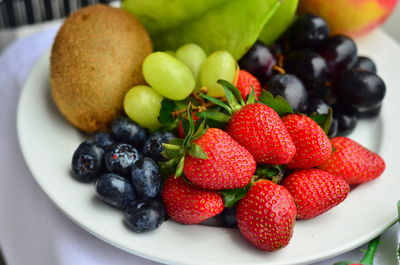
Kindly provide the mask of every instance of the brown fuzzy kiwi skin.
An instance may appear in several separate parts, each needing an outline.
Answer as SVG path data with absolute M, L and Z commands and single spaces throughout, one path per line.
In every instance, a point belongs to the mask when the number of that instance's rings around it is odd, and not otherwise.
M 142 24 L 134 17 L 124 10 L 103 5 L 95 5 L 80 9 L 67 18 L 57 35 L 52 48 L 51 57 L 51 93 L 56 106 L 71 124 L 85 132 L 90 133 L 108 130 L 112 120 L 123 113 L 123 100 L 127 91 L 135 85 L 145 83 L 142 73 L 142 63 L 145 57 L 152 52 L 152 46 L 150 38 Z

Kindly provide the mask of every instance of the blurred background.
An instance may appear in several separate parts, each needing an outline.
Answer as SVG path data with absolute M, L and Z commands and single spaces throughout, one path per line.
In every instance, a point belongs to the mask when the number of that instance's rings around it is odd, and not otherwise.
M 29 35 L 42 29 L 57 24 L 63 18 L 74 11 L 83 6 L 99 3 L 109 4 L 116 6 L 120 5 L 121 0 L 0 0 L 0 52 L 10 43 L 14 40 L 21 37 Z M 384 23 L 383 28 L 386 31 L 400 43 L 400 5 L 398 5 L 389 19 Z

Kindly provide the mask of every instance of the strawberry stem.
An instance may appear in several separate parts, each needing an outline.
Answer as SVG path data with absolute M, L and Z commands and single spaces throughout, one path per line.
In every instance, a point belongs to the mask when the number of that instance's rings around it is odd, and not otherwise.
M 361 263 L 367 265 L 373 265 L 373 262 L 376 251 L 378 246 L 380 242 L 380 236 L 377 237 L 369 242 L 367 251 L 366 252 L 363 258 L 360 262 Z
M 181 146 L 172 144 L 165 143 L 161 145 L 163 146 L 163 147 L 167 149 L 174 150 L 180 150 L 181 148 Z

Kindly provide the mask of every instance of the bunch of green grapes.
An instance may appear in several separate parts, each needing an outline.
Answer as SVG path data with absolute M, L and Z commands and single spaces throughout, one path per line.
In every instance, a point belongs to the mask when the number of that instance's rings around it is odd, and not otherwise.
M 142 67 L 143 75 L 149 86 L 136 86 L 129 90 L 124 99 L 124 109 L 129 118 L 146 128 L 151 129 L 157 129 L 161 125 L 158 118 L 162 100 L 165 98 L 178 101 L 186 98 L 194 91 L 205 86 L 208 95 L 214 97 L 222 97 L 225 95 L 223 89 L 216 81 L 222 79 L 234 83 L 238 70 L 237 63 L 234 59 L 231 54 L 225 51 L 216 51 L 207 57 L 203 49 L 199 46 L 195 44 L 186 44 L 181 47 L 175 52 L 171 51 L 161 52 L 155 52 L 147 56 L 144 61 Z

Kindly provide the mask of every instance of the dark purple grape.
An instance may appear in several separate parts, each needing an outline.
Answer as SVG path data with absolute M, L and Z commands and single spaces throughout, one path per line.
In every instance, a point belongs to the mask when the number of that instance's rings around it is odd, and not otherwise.
M 344 136 L 345 136 L 351 133 L 355 128 L 358 122 L 357 112 L 358 111 L 353 108 L 352 107 L 341 104 L 336 104 L 332 106 L 333 110 L 333 115 L 336 120 L 337 120 L 338 124 L 338 128 L 337 135 Z
M 299 16 L 289 29 L 288 34 L 288 39 L 291 50 L 315 49 L 319 47 L 323 41 L 327 39 L 330 33 L 329 27 L 327 23 L 323 18 L 309 14 L 305 14 L 300 16 Z
M 375 64 L 370 58 L 361 56 L 359 57 L 358 57 L 355 63 L 352 67 L 352 69 L 354 69 L 366 71 L 374 73 L 377 73 L 376 65 Z
M 308 97 L 307 92 L 303 84 L 295 75 L 289 74 L 279 74 L 273 76 L 268 82 L 266 86 L 268 91 L 272 93 L 275 97 L 279 95 L 285 98 L 294 111 L 303 112 L 307 109 L 307 101 Z
M 376 108 L 368 110 L 369 111 L 359 112 L 358 113 L 359 118 L 372 118 L 377 116 L 377 114 L 378 116 L 381 110 L 382 106 L 383 105 L 380 105 L 376 107 Z
M 338 120 L 336 118 L 332 117 L 331 125 L 328 132 L 328 137 L 331 138 L 335 137 L 337 135 L 338 131 Z
M 228 227 L 235 228 L 237 227 L 236 212 L 236 207 L 231 207 L 233 208 L 226 208 L 218 215 L 219 221 L 220 219 L 224 227 Z
M 376 108 L 380 106 L 385 95 L 386 89 L 385 83 L 380 77 L 373 73 L 359 70 L 349 70 L 341 74 L 335 85 L 336 93 L 338 97 L 339 101 L 352 106 L 360 112 L 365 112 Z
M 259 79 L 259 80 L 263 84 L 272 73 L 273 68 L 276 64 L 276 60 L 269 48 L 260 42 L 256 42 L 244 56 L 238 61 L 240 68 L 249 72 Z
M 298 51 L 290 54 L 285 58 L 284 63 L 284 68 L 287 72 L 295 75 L 302 81 L 305 86 L 307 90 L 313 90 L 325 84 L 326 81 L 328 81 L 329 73 L 328 67 L 323 57 L 322 57 L 316 53 L 307 51 Z
M 323 114 L 327 114 L 328 112 L 329 107 L 330 107 L 325 101 L 318 97 L 312 97 L 311 99 L 310 97 L 308 104 L 307 113 L 311 114 L 312 113 Z
M 353 66 L 357 59 L 357 48 L 355 42 L 350 38 L 346 36 L 342 35 L 338 35 L 331 37 L 327 40 L 319 47 L 318 51 L 321 55 L 325 59 L 330 71 L 332 76 L 334 77 L 344 71 L 349 69 Z

